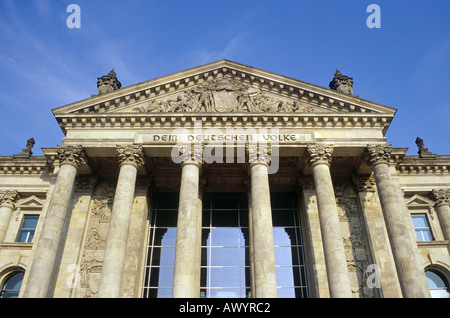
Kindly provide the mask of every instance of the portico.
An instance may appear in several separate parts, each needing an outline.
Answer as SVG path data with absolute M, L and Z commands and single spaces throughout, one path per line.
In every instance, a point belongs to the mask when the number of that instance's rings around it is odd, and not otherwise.
M 103 77 L 101 89 L 91 98 L 55 109 L 53 113 L 65 135 L 54 161 L 58 171 L 48 205 L 42 216 L 43 225 L 24 284 L 23 297 L 47 297 L 52 293 L 69 297 L 232 297 L 429 297 L 421 256 L 413 236 L 408 213 L 395 170 L 396 161 L 403 157 L 388 144 L 385 135 L 396 109 L 358 98 L 348 86 L 342 91 L 335 88 L 353 83 L 347 80 L 329 89 L 224 60 L 120 89 L 115 72 Z M 369 288 L 366 282 L 368 267 L 375 264 L 379 271 L 380 288 Z M 77 264 L 80 281 L 76 289 L 65 284 L 71 275 L 62 265 Z M 12 205 L 5 201 L 0 208 L 0 229 L 6 228 L 12 213 Z M 448 205 L 442 199 L 436 207 L 444 229 L 448 233 Z M 97 180 L 88 187 L 79 180 L 92 177 Z M 333 84 L 338 83 L 342 74 L 336 72 Z M 112 89 L 105 89 L 109 79 L 114 84 Z

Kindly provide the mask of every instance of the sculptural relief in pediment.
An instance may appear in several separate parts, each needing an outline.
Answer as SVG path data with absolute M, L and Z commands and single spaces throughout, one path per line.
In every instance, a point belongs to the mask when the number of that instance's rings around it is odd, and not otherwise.
M 148 113 L 212 113 L 216 112 L 221 113 L 258 113 L 265 112 L 269 113 L 286 112 L 292 113 L 295 112 L 310 113 L 317 112 L 330 112 L 328 110 L 299 101 L 264 91 L 259 88 L 237 80 L 225 78 L 219 78 L 201 84 L 195 87 L 190 88 L 168 98 L 154 99 L 133 108 L 133 111 Z

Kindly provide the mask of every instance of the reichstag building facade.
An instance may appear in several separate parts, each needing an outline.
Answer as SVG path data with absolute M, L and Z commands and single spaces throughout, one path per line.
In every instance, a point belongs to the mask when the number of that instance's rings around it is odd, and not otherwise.
M 0 157 L 0 271 L 1 297 L 92 298 L 376 298 L 448 297 L 450 273 L 450 156 L 431 153 L 417 137 L 418 155 L 406 155 L 407 148 L 392 147 L 384 136 L 397 110 L 353 95 L 353 79 L 337 70 L 326 88 L 226 60 L 222 60 L 124 88 L 113 71 L 97 79 L 98 92 L 90 98 L 54 109 L 53 113 L 65 136 L 60 145 L 42 149 L 44 156 L 33 156 L 34 139 L 30 138 L 21 153 Z

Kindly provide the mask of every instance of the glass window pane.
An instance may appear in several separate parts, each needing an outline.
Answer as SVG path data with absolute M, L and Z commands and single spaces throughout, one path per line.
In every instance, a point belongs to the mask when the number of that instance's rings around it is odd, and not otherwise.
M 273 226 L 294 226 L 293 210 L 280 210 L 278 211 L 274 211 L 272 212 Z
M 289 288 L 277 288 L 277 297 L 280 298 L 294 298 L 296 297 L 295 292 L 294 286 Z
M 172 293 L 173 289 L 169 287 L 161 287 L 157 289 L 157 296 L 155 297 L 162 298 L 172 298 Z
M 426 276 L 429 288 L 445 288 L 446 286 L 444 279 L 434 272 L 430 271 L 426 271 Z
M 216 266 L 245 266 L 245 253 L 243 248 L 217 247 L 213 247 L 215 248 L 211 248 L 211 264 L 207 265 Z
M 23 272 L 19 272 L 11 275 L 7 279 L 3 285 L 1 291 L 2 291 L 1 296 L 1 298 L 17 298 L 19 294 L 23 279 L 24 274 Z
M 239 206 L 239 202 L 238 197 L 236 194 L 215 194 L 217 195 L 212 195 L 212 204 L 211 206 L 213 210 L 224 209 L 233 209 L 237 210 Z
M 177 193 L 159 193 L 157 199 L 154 203 L 154 207 L 158 209 L 158 210 L 167 209 L 173 209 L 177 210 L 178 208 L 179 194 Z
M 172 287 L 173 285 L 173 276 L 174 268 L 172 267 L 153 267 L 151 268 L 150 281 L 150 286 L 153 287 Z
M 22 242 L 24 243 L 29 242 L 28 236 L 29 238 L 29 232 L 27 231 L 20 231 L 18 236 L 17 238 L 17 242 Z
M 240 287 L 242 282 L 245 282 L 245 271 L 243 268 L 235 267 L 219 267 L 217 268 L 213 267 L 209 269 L 209 275 L 210 287 Z
M 238 211 L 236 210 L 232 210 L 230 211 L 213 211 L 212 214 L 212 220 L 211 225 L 214 227 L 236 227 L 239 225 L 238 222 Z
M 428 227 L 428 222 L 427 224 L 426 216 L 424 215 L 412 215 L 412 217 L 413 223 L 415 228 L 419 228 Z
M 158 247 L 154 247 L 152 253 L 152 266 L 174 266 L 175 252 L 175 247 L 166 247 L 162 248 Z
M 274 249 L 275 253 L 275 261 L 276 265 L 285 265 L 289 266 L 296 265 L 300 265 L 299 262 L 298 258 L 297 249 L 296 247 L 277 247 Z
M 40 216 L 34 215 L 26 215 L 23 221 L 22 228 L 30 229 L 34 229 L 36 228 L 39 217 Z
M 431 241 L 433 240 L 430 230 L 423 230 L 422 232 L 424 242 L 425 241 Z
M 278 227 L 274 227 L 273 229 L 274 241 L 274 245 L 277 246 L 284 246 L 297 245 L 296 233 L 295 228 Z
M 272 193 L 271 196 L 271 203 L 272 209 L 280 209 L 287 208 L 289 209 L 293 207 L 293 200 L 294 196 L 290 193 Z
M 158 228 L 156 229 L 155 230 L 155 236 L 153 245 L 156 246 L 170 246 L 175 247 L 176 243 L 176 235 L 177 229 L 175 228 Z
M 239 228 L 229 227 L 231 228 L 217 227 L 219 228 L 215 228 L 211 229 L 211 245 L 214 246 L 239 246 L 239 240 L 240 232 L 241 232 Z
M 155 225 L 158 227 L 176 227 L 177 225 L 177 210 L 158 210 L 156 213 L 156 221 Z
M 245 289 L 235 288 L 231 289 L 231 288 L 222 288 L 220 289 L 210 289 L 209 292 L 209 297 L 212 298 L 236 298 L 245 297 Z
M 286 287 L 293 286 L 294 286 L 294 278 L 293 267 L 289 267 L 287 266 L 285 267 L 276 267 L 277 285 L 283 287 L 288 286 Z

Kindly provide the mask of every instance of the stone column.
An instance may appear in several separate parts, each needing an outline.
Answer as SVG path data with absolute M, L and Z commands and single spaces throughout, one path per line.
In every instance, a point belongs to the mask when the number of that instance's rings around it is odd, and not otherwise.
M 418 282 L 419 275 L 423 275 L 423 270 L 420 270 L 417 264 L 415 253 L 409 234 L 403 213 L 402 200 L 399 196 L 389 170 L 391 146 L 387 145 L 369 145 L 366 149 L 366 161 L 372 168 L 384 217 L 393 255 L 399 278 L 403 296 L 408 298 L 417 297 L 428 297 Z
M 202 164 L 201 154 L 195 155 L 200 153 L 195 151 L 192 155 L 185 156 L 181 165 L 182 169 L 179 203 L 177 225 L 177 230 L 174 273 L 173 294 L 173 298 L 195 298 L 199 295 L 197 278 L 199 278 L 197 259 L 199 245 L 201 245 L 201 236 L 198 232 L 200 231 L 199 225 L 201 216 L 199 209 L 199 180 L 200 168 Z
M 41 298 L 46 297 L 54 267 L 56 255 L 58 250 L 65 221 L 67 217 L 69 203 L 72 195 L 77 168 L 86 162 L 86 156 L 81 146 L 58 146 L 57 153 L 61 165 L 50 200 L 36 248 L 33 260 L 27 280 L 23 298 Z
M 207 186 L 207 182 L 206 178 L 201 178 L 199 182 L 198 208 L 197 227 L 198 225 L 197 232 L 197 239 L 198 239 L 196 255 L 196 276 L 195 280 L 196 286 L 196 298 L 200 298 L 201 272 L 201 262 L 202 254 L 201 256 L 202 248 L 202 220 L 203 204 L 203 200 L 206 190 Z
M 333 150 L 331 146 L 312 145 L 307 147 L 308 156 L 307 157 L 307 162 L 312 168 L 320 221 L 325 259 L 330 293 L 330 297 L 335 298 L 352 298 L 351 286 L 347 266 L 346 258 L 338 213 L 334 191 L 329 167 Z
M 114 200 L 112 209 L 109 229 L 106 243 L 99 289 L 98 298 L 118 298 L 120 295 L 120 289 L 121 285 L 126 253 L 128 234 L 136 184 L 137 172 L 138 168 L 144 163 L 142 147 L 138 145 L 127 145 L 125 146 L 118 146 L 117 150 L 119 158 L 120 170 Z
M 439 190 L 434 190 L 432 191 L 434 198 L 436 202 L 435 208 L 438 215 L 444 236 L 445 240 L 450 240 L 450 189 L 441 189 Z
M 253 270 L 253 282 L 255 294 L 254 298 L 277 298 L 277 287 L 274 250 L 273 235 L 273 229 L 268 172 L 268 167 L 270 163 L 270 157 L 271 151 L 270 147 L 264 147 L 260 144 L 256 145 L 248 145 L 247 149 L 249 156 L 251 187 L 251 220 L 253 255 L 252 259 L 254 263 Z
M 19 195 L 17 191 L 11 191 L 8 190 L 4 191 L 0 191 L 0 244 L 4 241 L 11 217 L 12 214 L 15 208 L 15 203 L 20 199 Z
M 249 176 L 246 176 L 243 183 L 244 190 L 245 190 L 248 202 L 248 209 L 249 231 L 249 257 L 250 267 L 251 289 L 251 293 L 252 297 L 255 297 L 255 281 L 254 276 L 255 278 L 254 269 L 255 264 L 254 259 L 253 239 L 252 212 L 252 208 L 251 185 L 251 180 Z

